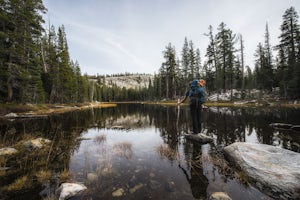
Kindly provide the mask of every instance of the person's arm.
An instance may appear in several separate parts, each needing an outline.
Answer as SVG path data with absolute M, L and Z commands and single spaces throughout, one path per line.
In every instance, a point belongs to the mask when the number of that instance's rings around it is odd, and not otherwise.
M 188 97 L 189 92 L 187 91 L 185 95 L 184 99 L 178 102 L 178 105 L 185 102 Z
M 184 103 L 186 100 L 188 96 L 184 96 L 186 97 L 177 104 L 179 104 Z

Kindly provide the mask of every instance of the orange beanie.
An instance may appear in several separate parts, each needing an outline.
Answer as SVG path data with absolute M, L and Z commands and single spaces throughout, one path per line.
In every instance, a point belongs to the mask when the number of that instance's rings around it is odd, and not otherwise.
M 204 79 L 200 79 L 200 84 L 202 87 L 206 85 L 206 81 Z

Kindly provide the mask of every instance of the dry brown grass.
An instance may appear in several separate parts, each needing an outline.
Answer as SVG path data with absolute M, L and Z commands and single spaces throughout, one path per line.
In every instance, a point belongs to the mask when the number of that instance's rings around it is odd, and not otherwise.
M 65 170 L 60 173 L 60 182 L 65 182 L 69 180 L 71 176 L 71 175 L 70 171 L 69 171 L 65 169 Z
M 113 148 L 118 156 L 128 158 L 126 159 L 131 159 L 132 157 L 133 152 L 132 151 L 132 144 L 128 142 L 120 142 L 122 143 L 115 144 L 113 147 Z
M 26 175 L 24 176 L 23 176 L 17 179 L 12 183 L 9 186 L 8 184 L 7 190 L 10 191 L 17 191 L 22 190 L 28 188 L 30 188 L 31 185 L 29 179 L 27 175 Z
M 58 105 L 59 104 L 25 104 L 27 105 L 19 104 L 0 104 L 0 115 L 4 115 L 10 113 L 10 112 L 17 113 L 25 115 L 29 114 L 30 115 L 47 115 L 55 113 L 62 113 L 69 112 L 77 110 L 81 110 L 93 108 L 101 108 L 114 107 L 118 105 L 115 103 L 83 103 L 81 104 L 70 104 L 66 105 L 62 104 Z
M 48 171 L 42 170 L 40 171 L 36 174 L 37 178 L 37 179 L 40 183 L 44 183 L 49 180 L 50 180 L 50 179 L 52 175 L 51 171 Z
M 100 136 L 96 136 L 94 139 L 94 141 L 100 144 L 105 142 L 106 140 L 106 135 L 98 135 Z
M 174 160 L 179 159 L 179 153 L 175 150 L 171 148 L 167 145 L 166 144 L 162 144 L 157 147 L 157 151 L 159 154 L 161 158 L 166 158 L 170 160 Z

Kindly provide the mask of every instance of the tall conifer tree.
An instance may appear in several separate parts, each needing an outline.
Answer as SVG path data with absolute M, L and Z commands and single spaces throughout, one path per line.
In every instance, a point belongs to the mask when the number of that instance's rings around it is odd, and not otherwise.
M 291 7 L 284 12 L 283 18 L 283 22 L 281 26 L 281 33 L 279 37 L 280 41 L 279 45 L 277 47 L 279 50 L 279 63 L 280 63 L 278 72 L 283 73 L 281 82 L 280 83 L 281 88 L 284 94 L 294 98 L 299 98 L 300 94 L 300 59 L 299 61 L 300 53 L 300 30 L 298 22 L 299 17 L 294 7 Z

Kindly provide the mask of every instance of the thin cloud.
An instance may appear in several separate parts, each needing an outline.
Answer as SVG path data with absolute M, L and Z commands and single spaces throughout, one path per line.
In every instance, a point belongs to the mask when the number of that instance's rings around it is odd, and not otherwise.
M 44 0 L 51 23 L 57 26 L 63 24 L 65 25 L 71 57 L 79 61 L 82 71 L 91 74 L 104 73 L 120 73 L 126 71 L 131 72 L 152 73 L 158 71 L 163 61 L 162 53 L 170 41 L 174 45 L 179 58 L 185 37 L 194 42 L 195 49 L 199 47 L 203 63 L 206 58 L 204 57 L 208 43 L 208 37 L 202 35 L 208 32 L 208 26 L 212 25 L 216 35 L 219 23 L 223 22 L 235 33 L 243 35 L 245 50 L 245 64 L 253 68 L 253 55 L 259 42 L 264 42 L 265 25 L 268 21 L 272 45 L 278 44 L 279 29 L 285 9 L 294 6 L 300 15 L 300 1 L 288 0 L 209 0 L 188 0 L 184 1 L 164 0 L 142 1 L 138 0 L 102 1 L 91 0 L 70 2 L 66 0 Z

